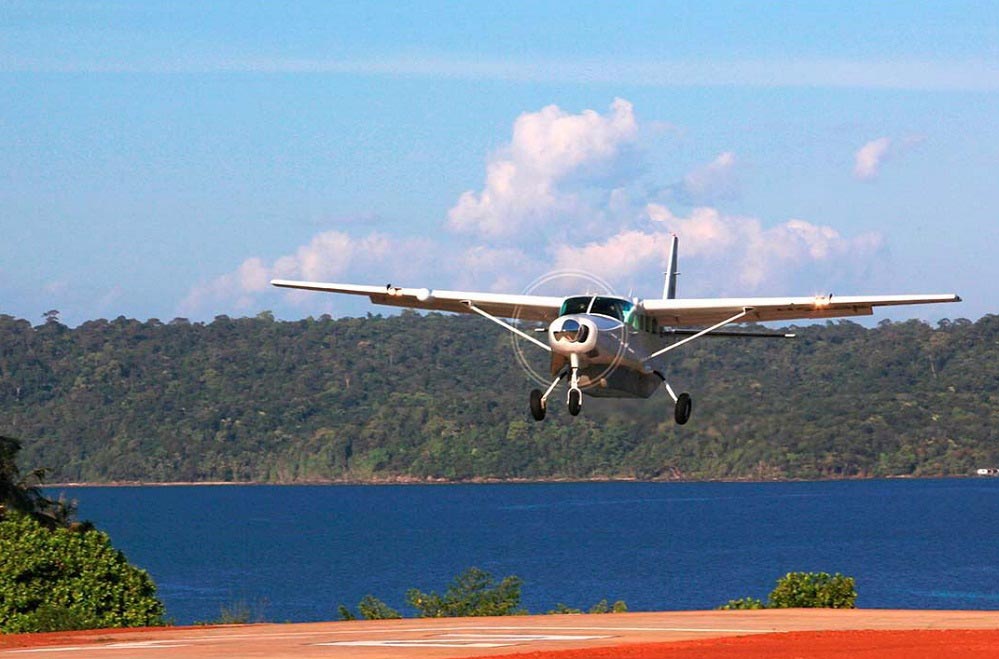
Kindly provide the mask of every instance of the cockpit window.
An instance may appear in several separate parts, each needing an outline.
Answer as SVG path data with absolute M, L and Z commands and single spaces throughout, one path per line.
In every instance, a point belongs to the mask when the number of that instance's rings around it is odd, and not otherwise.
M 563 303 L 559 315 L 590 313 L 608 316 L 626 323 L 631 322 L 634 309 L 634 305 L 629 301 L 616 298 L 604 297 L 579 296 L 567 298 Z
M 578 297 L 572 297 L 568 298 L 564 301 L 560 310 L 560 315 L 587 313 L 592 297 L 588 296 L 580 296 Z
M 601 297 L 594 297 L 590 313 L 603 315 L 612 317 L 623 322 L 630 322 L 634 306 L 631 302 L 621 299 Z

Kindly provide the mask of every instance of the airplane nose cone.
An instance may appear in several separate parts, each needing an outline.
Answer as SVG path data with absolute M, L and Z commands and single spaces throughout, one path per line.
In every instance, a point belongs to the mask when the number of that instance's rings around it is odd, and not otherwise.
M 570 343 L 580 342 L 585 340 L 587 333 L 587 328 L 574 319 L 569 318 L 563 321 L 560 329 L 554 332 L 554 336 L 557 341 L 564 341 Z

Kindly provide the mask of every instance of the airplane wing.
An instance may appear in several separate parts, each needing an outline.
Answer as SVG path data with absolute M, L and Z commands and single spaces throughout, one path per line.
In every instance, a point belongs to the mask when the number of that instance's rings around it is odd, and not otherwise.
M 278 287 L 367 296 L 373 303 L 408 308 L 453 312 L 471 313 L 468 302 L 494 316 L 549 322 L 558 317 L 563 297 L 485 293 L 397 287 L 392 285 L 376 286 L 296 281 L 274 279 L 271 284 Z
M 874 307 L 949 302 L 958 302 L 962 299 L 956 294 L 937 294 L 933 295 L 839 296 L 768 298 L 671 299 L 646 299 L 641 303 L 645 312 L 655 317 L 660 325 L 675 326 L 709 325 L 721 322 L 748 308 L 749 313 L 738 322 L 770 321 L 781 321 L 799 319 L 816 319 L 871 315 Z

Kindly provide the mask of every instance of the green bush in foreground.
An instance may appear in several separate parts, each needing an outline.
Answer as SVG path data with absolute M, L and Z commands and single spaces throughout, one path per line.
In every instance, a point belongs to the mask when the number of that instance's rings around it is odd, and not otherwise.
M 741 599 L 731 600 L 725 604 L 718 607 L 719 610 L 755 610 L 767 608 L 765 603 L 758 599 L 750 597 L 740 598 Z
M 406 592 L 406 602 L 417 611 L 417 617 L 462 617 L 524 615 L 529 613 L 520 607 L 522 580 L 515 576 L 507 576 L 498 583 L 490 573 L 473 566 L 454 578 L 443 595 L 434 592 L 426 593 L 414 588 Z M 381 600 L 371 595 L 366 595 L 358 605 L 358 615 L 342 604 L 337 608 L 340 620 L 354 620 L 359 617 L 370 620 L 402 618 L 401 614 Z M 610 605 L 605 598 L 590 608 L 589 613 L 618 613 L 628 611 L 625 602 L 619 600 Z M 564 604 L 558 604 L 549 614 L 582 613 L 580 609 L 571 608 Z
M 62 527 L 50 529 L 23 513 L 9 511 L 0 524 L 0 632 L 7 633 L 157 625 L 163 624 L 164 606 L 155 596 L 155 586 L 146 572 L 129 564 L 123 554 L 113 548 L 107 535 L 94 529 L 78 530 Z
M 766 605 L 761 600 L 749 597 L 733 600 L 717 608 L 723 610 L 738 610 L 772 608 L 832 608 L 845 609 L 854 608 L 857 596 L 854 578 L 836 574 L 805 572 L 789 572 L 778 580 L 776 586 L 770 594 Z
M 491 574 L 473 566 L 454 579 L 443 596 L 435 592 L 424 593 L 415 588 L 408 591 L 406 595 L 407 602 L 418 611 L 418 617 L 453 617 L 514 615 L 527 613 L 520 609 L 521 590 L 522 580 L 515 576 L 507 576 L 498 585 Z
M 833 575 L 824 572 L 820 573 L 791 572 L 780 579 L 768 599 L 768 608 L 854 608 L 857 596 L 854 578 L 844 576 L 838 573 Z

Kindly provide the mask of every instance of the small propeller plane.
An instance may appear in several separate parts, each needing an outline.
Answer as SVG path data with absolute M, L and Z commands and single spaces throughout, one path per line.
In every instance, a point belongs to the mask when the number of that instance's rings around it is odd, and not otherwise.
M 418 309 L 479 314 L 550 353 L 552 382 L 544 392 L 536 388 L 530 392 L 530 408 L 533 418 L 539 421 L 545 417 L 549 399 L 562 380 L 568 378 L 567 406 L 571 416 L 580 414 L 583 393 L 594 397 L 649 398 L 661 385 L 673 401 L 675 423 L 686 424 L 693 405 L 689 393 L 676 394 L 663 375 L 666 354 L 703 336 L 790 337 L 794 334 L 722 330 L 727 326 L 744 322 L 808 320 L 873 314 L 873 307 L 961 301 L 956 294 L 867 296 L 838 296 L 677 299 L 677 237 L 673 234 L 662 298 L 632 299 L 610 295 L 575 295 L 567 297 L 469 292 L 398 287 L 309 282 L 274 279 L 271 284 L 278 287 L 368 296 L 373 303 Z M 547 343 L 502 318 L 546 322 Z

